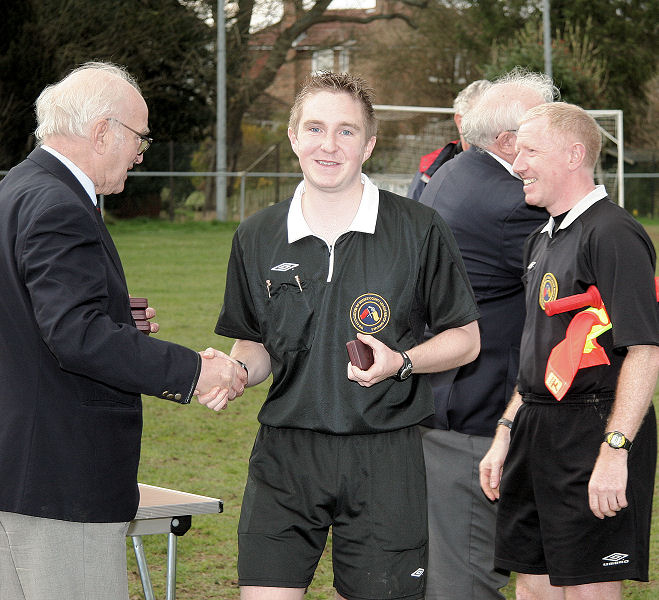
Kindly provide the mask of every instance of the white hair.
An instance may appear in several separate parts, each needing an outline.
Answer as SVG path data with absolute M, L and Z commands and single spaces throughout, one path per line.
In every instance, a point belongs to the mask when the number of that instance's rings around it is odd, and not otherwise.
M 136 81 L 123 67 L 106 62 L 88 62 L 75 69 L 60 81 L 45 88 L 38 97 L 35 104 L 37 123 L 35 134 L 36 139 L 41 144 L 45 138 L 53 135 L 82 136 L 86 135 L 88 126 L 95 121 L 112 115 L 123 100 L 118 84 L 118 80 L 128 83 L 140 93 L 140 89 Z
M 457 114 L 464 115 L 475 101 L 477 101 L 484 91 L 489 88 L 492 84 L 489 80 L 475 80 L 459 92 L 454 101 L 453 108 Z
M 520 120 L 530 106 L 554 101 L 561 95 L 549 75 L 530 71 L 521 67 L 516 68 L 497 79 L 481 96 L 475 104 L 463 115 L 462 126 L 462 135 L 471 144 L 485 149 L 493 144 L 500 133 L 504 131 L 516 131 Z

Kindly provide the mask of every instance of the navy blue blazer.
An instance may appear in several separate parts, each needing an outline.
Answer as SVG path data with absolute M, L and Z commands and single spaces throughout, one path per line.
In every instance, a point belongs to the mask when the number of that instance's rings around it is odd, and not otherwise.
M 137 473 L 142 423 L 141 393 L 189 402 L 201 367 L 197 352 L 138 332 L 131 317 L 128 292 L 120 258 L 103 221 L 80 183 L 59 160 L 43 149 L 36 149 L 0 182 L 0 407 L 0 511 L 82 522 L 116 522 L 132 520 L 138 505 Z
M 494 436 L 496 424 L 510 398 L 515 386 L 519 361 L 519 347 L 525 315 L 525 304 L 521 277 L 523 273 L 523 243 L 530 233 L 549 219 L 546 211 L 525 204 L 522 181 L 513 176 L 494 158 L 478 148 L 471 147 L 440 167 L 425 188 L 420 198 L 421 202 L 436 209 L 452 230 L 460 249 L 481 314 L 479 325 L 481 337 L 481 351 L 477 359 L 471 363 L 447 372 L 430 375 L 435 399 L 435 416 L 423 423 L 434 428 L 449 429 L 470 435 Z

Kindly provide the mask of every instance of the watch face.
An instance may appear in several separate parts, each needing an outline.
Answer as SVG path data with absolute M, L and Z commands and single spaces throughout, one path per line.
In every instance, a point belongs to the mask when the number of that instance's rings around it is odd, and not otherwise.
M 405 379 L 409 377 L 411 375 L 412 371 L 412 366 L 411 364 L 407 365 L 407 364 L 401 369 L 400 373 L 400 377 L 401 379 Z
M 621 433 L 615 432 L 609 436 L 609 444 L 614 447 L 620 448 L 624 445 L 625 441 L 625 440 Z

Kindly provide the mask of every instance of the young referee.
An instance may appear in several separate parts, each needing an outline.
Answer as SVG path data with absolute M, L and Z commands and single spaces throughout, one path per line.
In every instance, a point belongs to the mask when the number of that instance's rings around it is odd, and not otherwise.
M 580 108 L 566 103 L 543 104 L 526 112 L 517 134 L 518 155 L 512 167 L 523 178 L 526 203 L 545 207 L 552 218 L 528 238 L 525 249 L 526 319 L 522 338 L 518 390 L 506 410 L 490 450 L 481 463 L 481 486 L 490 499 L 500 497 L 495 548 L 495 566 L 517 572 L 517 598 L 621 600 L 623 579 L 648 580 L 650 522 L 657 451 L 655 414 L 651 402 L 659 371 L 659 324 L 654 279 L 656 262 L 655 249 L 643 228 L 625 210 L 608 200 L 604 186 L 595 186 L 593 172 L 601 147 L 601 135 L 593 118 Z M 584 293 L 595 285 L 603 302 L 603 310 L 597 301 L 567 312 L 547 316 L 545 303 Z
M 273 381 L 259 416 L 261 426 L 252 452 L 239 525 L 239 581 L 242 599 L 301 599 L 312 579 L 332 526 L 334 579 L 338 599 L 420 599 L 424 597 L 427 529 L 423 452 L 416 424 L 434 411 L 430 385 L 420 374 L 452 368 L 473 360 L 479 352 L 478 312 L 461 258 L 450 231 L 433 209 L 377 188 L 360 170 L 377 142 L 371 91 L 361 79 L 345 74 L 322 73 L 308 79 L 292 107 L 288 135 L 305 177 L 292 198 L 263 210 L 242 223 L 235 234 L 229 263 L 224 303 L 215 332 L 236 339 L 230 357 L 245 366 L 227 361 L 227 369 L 244 368 L 248 373 L 248 385 L 257 385 L 272 373 Z M 345 343 L 357 338 L 372 349 L 375 363 L 365 371 L 349 363 Z M 224 392 L 215 397 L 202 396 L 201 400 L 217 411 L 226 405 Z M 426 323 L 436 336 L 423 342 Z

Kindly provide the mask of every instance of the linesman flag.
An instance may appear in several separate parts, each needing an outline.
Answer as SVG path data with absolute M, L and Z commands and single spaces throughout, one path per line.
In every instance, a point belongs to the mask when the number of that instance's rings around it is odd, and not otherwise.
M 598 289 L 594 286 L 590 286 L 585 293 L 571 296 L 545 303 L 545 313 L 549 316 L 589 306 L 589 308 L 576 314 L 568 326 L 565 339 L 552 349 L 548 361 L 545 374 L 545 386 L 559 402 L 568 391 L 578 370 L 583 368 L 610 363 L 604 349 L 597 343 L 596 338 L 607 330 L 611 329 L 612 325 Z M 657 301 L 659 302 L 659 277 L 655 277 L 655 288 Z
M 575 315 L 568 326 L 565 339 L 552 349 L 547 364 L 545 375 L 545 386 L 559 402 L 568 391 L 578 370 L 584 368 L 610 363 L 605 351 L 595 339 L 613 326 L 607 313 L 598 290 L 595 286 L 590 286 L 585 293 L 546 303 L 545 311 L 549 316 L 587 306 L 591 307 Z

